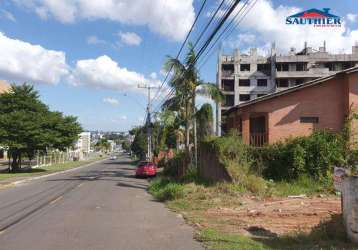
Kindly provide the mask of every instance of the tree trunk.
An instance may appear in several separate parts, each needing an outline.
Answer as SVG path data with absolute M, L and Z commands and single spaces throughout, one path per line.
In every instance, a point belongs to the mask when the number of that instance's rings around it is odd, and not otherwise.
M 194 134 L 194 160 L 195 168 L 197 168 L 198 158 L 198 153 L 197 136 L 197 128 L 195 110 L 196 112 L 196 99 L 195 101 L 196 96 L 195 89 L 194 90 L 192 100 L 192 114 Z
M 20 161 L 19 159 L 20 155 L 19 153 L 15 151 L 16 152 L 12 152 L 11 155 L 12 160 L 11 167 L 11 172 L 15 172 L 19 170 L 20 166 L 20 164 L 19 166 Z

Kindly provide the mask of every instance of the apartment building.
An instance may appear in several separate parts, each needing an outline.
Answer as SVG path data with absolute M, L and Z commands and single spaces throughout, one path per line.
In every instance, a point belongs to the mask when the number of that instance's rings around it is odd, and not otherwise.
M 293 47 L 288 54 L 284 55 L 277 54 L 275 44 L 273 44 L 269 55 L 265 56 L 258 54 L 256 48 L 251 48 L 248 54 L 242 53 L 237 48 L 232 55 L 220 55 L 218 59 L 217 76 L 217 84 L 222 90 L 225 96 L 224 100 L 217 108 L 217 125 L 216 127 L 218 135 L 226 131 L 226 117 L 223 113 L 232 107 L 268 94 L 278 92 L 294 86 L 303 84 L 309 81 L 319 78 L 329 76 L 338 72 L 358 65 L 358 46 L 353 46 L 351 54 L 332 54 L 327 52 L 325 43 L 316 50 L 309 46 L 305 42 L 304 49 L 297 52 Z

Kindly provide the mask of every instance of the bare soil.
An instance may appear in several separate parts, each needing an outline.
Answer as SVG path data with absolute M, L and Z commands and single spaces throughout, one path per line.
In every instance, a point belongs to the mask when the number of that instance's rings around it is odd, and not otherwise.
M 341 202 L 339 197 L 335 196 L 328 197 L 314 197 L 292 198 L 272 198 L 264 200 L 259 200 L 254 197 L 243 197 L 240 207 L 228 208 L 222 207 L 209 209 L 205 211 L 197 211 L 197 216 L 203 216 L 208 219 L 195 225 L 201 227 L 213 227 L 225 232 L 232 233 L 238 233 L 250 236 L 279 236 L 299 232 L 309 233 L 320 225 L 335 218 L 340 216 L 341 212 Z

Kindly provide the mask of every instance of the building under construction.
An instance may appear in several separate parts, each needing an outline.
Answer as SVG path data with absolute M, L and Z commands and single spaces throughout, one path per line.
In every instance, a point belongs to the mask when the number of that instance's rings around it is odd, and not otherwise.
M 225 133 L 225 116 L 223 112 L 234 106 L 244 102 L 249 101 L 269 93 L 277 92 L 297 85 L 303 84 L 308 81 L 334 74 L 342 70 L 350 68 L 358 65 L 358 46 L 352 46 L 352 54 L 332 54 L 327 52 L 325 43 L 316 50 L 309 46 L 305 42 L 304 49 L 298 52 L 293 47 L 287 55 L 281 55 L 276 53 L 276 48 L 273 43 L 269 56 L 258 55 L 256 47 L 251 49 L 248 54 L 242 53 L 237 48 L 232 55 L 220 55 L 218 60 L 217 77 L 217 84 L 222 90 L 225 96 L 224 101 L 217 107 L 217 132 L 220 136 L 223 130 Z

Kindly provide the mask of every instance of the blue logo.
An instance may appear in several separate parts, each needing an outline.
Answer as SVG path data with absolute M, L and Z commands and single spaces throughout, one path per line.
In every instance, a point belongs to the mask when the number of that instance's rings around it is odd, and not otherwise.
M 315 27 L 340 27 L 341 25 L 341 18 L 328 12 L 331 10 L 329 8 L 325 8 L 322 10 L 320 10 L 313 8 L 290 16 L 286 18 L 286 24 L 289 25 L 312 25 Z

